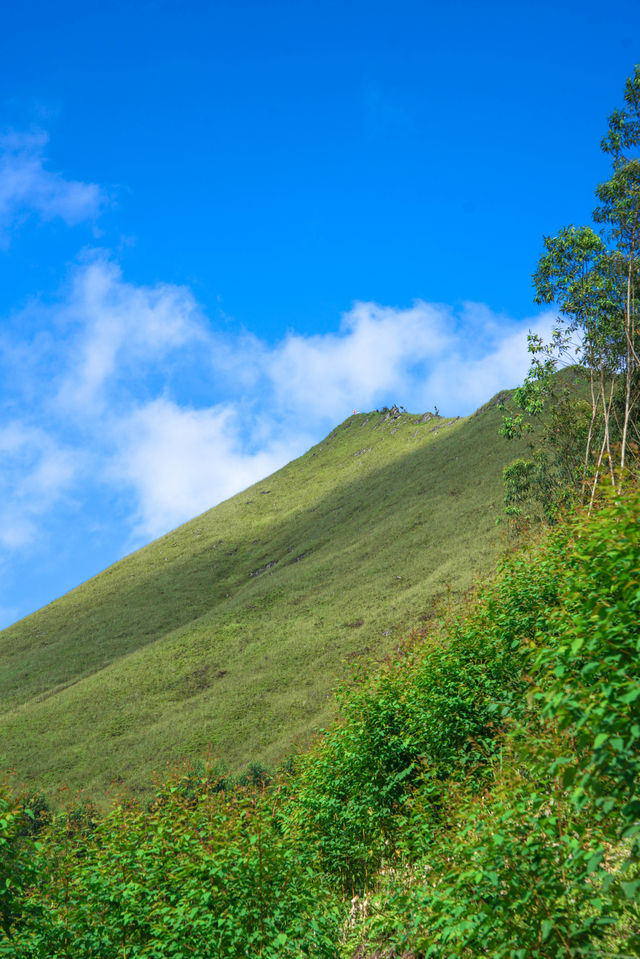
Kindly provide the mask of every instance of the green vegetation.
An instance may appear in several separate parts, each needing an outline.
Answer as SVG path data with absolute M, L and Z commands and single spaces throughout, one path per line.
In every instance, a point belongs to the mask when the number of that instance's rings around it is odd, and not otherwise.
M 282 957 L 497 957 L 503 959 L 637 955 L 640 948 L 640 796 L 637 791 L 640 760 L 640 493 L 633 489 L 589 516 L 579 515 L 507 560 L 495 582 L 482 590 L 465 616 L 434 625 L 430 636 L 415 635 L 405 654 L 343 693 L 343 718 L 287 773 L 268 786 L 222 790 L 214 777 L 187 776 L 169 781 L 146 808 L 121 804 L 100 821 L 88 815 L 61 817 L 34 834 L 26 813 L 8 798 L 0 849 L 3 889 L 4 954 L 21 959 L 57 957 Z
M 544 238 L 545 252 L 533 277 L 537 302 L 559 306 L 557 326 L 547 344 L 538 336 L 530 335 L 531 368 L 524 384 L 513 393 L 517 414 L 504 417 L 503 436 L 519 438 L 537 432 L 530 459 L 520 459 L 505 470 L 506 506 L 512 515 L 522 515 L 535 499 L 548 519 L 554 519 L 559 509 L 573 497 L 592 505 L 603 476 L 616 488 L 630 474 L 640 476 L 640 428 L 637 421 L 640 397 L 640 155 L 640 64 L 625 84 L 624 107 L 610 115 L 608 131 L 600 146 L 612 161 L 611 178 L 596 188 L 599 205 L 592 214 L 601 234 L 590 227 L 564 227 L 556 236 Z M 554 374 L 560 361 L 581 365 L 589 385 L 582 395 L 560 391 Z
M 324 441 L 274 475 L 117 564 L 94 579 L 2 633 L 0 640 L 0 740 L 5 768 L 15 768 L 19 780 L 52 796 L 61 787 L 85 791 L 98 801 L 115 786 L 148 793 L 153 780 L 182 759 L 219 759 L 234 773 L 253 760 L 274 768 L 330 720 L 335 710 L 330 694 L 338 679 L 347 676 L 355 659 L 390 655 L 409 628 L 432 617 L 440 598 L 462 594 L 493 567 L 502 535 L 495 525 L 501 497 L 501 471 L 510 452 L 496 434 L 500 414 L 493 403 L 467 420 L 376 413 L 351 416 Z

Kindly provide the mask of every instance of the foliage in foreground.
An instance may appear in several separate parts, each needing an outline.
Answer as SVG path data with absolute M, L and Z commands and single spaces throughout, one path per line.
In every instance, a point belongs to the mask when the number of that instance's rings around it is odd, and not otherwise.
M 439 626 L 428 638 L 415 637 L 405 656 L 368 680 L 342 692 L 343 718 L 290 774 L 268 785 L 220 791 L 207 779 L 169 782 L 148 809 L 120 806 L 100 822 L 59 820 L 34 835 L 7 796 L 0 832 L 0 901 L 4 929 L 0 954 L 25 959 L 66 956 L 76 959 L 274 956 L 349 957 L 498 957 L 504 959 L 638 955 L 640 948 L 640 794 L 640 495 L 634 491 L 587 517 L 580 515 L 510 559 L 464 620 Z
M 533 956 L 634 956 L 640 951 L 639 793 L 640 743 L 640 506 L 637 495 L 602 512 L 594 522 L 578 519 L 555 533 L 529 571 L 533 589 L 540 575 L 556 583 L 555 598 L 541 601 L 541 617 L 531 648 L 529 711 L 515 722 L 493 758 L 491 789 L 477 790 L 468 780 L 450 783 L 446 796 L 446 830 L 427 833 L 422 857 L 408 856 L 398 869 L 381 878 L 369 905 L 368 936 L 374 941 L 414 950 L 417 956 L 482 956 L 517 959 Z M 415 831 L 422 813 L 411 824 Z

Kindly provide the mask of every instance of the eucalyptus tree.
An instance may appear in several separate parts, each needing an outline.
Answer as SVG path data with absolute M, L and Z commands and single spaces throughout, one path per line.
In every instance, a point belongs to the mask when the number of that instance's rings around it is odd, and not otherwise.
M 639 318 L 640 268 L 640 110 L 640 65 L 636 65 L 634 75 L 625 82 L 624 109 L 614 111 L 609 120 L 609 129 L 601 144 L 603 151 L 612 157 L 613 172 L 611 178 L 599 186 L 596 192 L 600 202 L 594 213 L 595 222 L 603 225 L 606 236 L 612 246 L 610 255 L 612 267 L 618 275 L 623 292 L 622 312 L 625 343 L 625 354 L 622 369 L 625 389 L 621 438 L 620 465 L 623 470 L 627 461 L 630 431 L 634 431 L 636 440 L 640 439 L 637 423 L 633 417 L 640 398 Z
M 557 236 L 544 238 L 545 252 L 534 275 L 537 303 L 556 303 L 559 309 L 558 326 L 549 344 L 534 340 L 533 348 L 547 355 L 548 361 L 542 368 L 539 361 L 532 364 L 528 379 L 548 378 L 562 356 L 580 364 L 588 372 L 591 404 L 591 410 L 581 470 L 577 472 L 584 496 L 592 452 L 596 452 L 597 458 L 592 485 L 592 495 L 595 490 L 605 457 L 613 486 L 616 482 L 612 435 L 615 386 L 623 363 L 625 339 L 621 330 L 619 311 L 622 289 L 618 274 L 613 266 L 611 255 L 602 238 L 589 227 L 569 227 L 561 230 Z M 594 444 L 599 438 L 599 450 L 594 451 Z
M 640 64 L 626 81 L 623 108 L 613 111 L 600 147 L 612 158 L 612 177 L 595 189 L 599 204 L 593 214 L 595 226 L 567 226 L 554 237 L 544 237 L 544 250 L 533 278 L 537 304 L 557 304 L 557 323 L 549 342 L 530 334 L 531 367 L 522 387 L 513 394 L 519 415 L 504 418 L 502 432 L 509 438 L 531 430 L 531 417 L 558 418 L 553 406 L 553 374 L 560 365 L 578 364 L 588 373 L 591 405 L 579 459 L 559 470 L 558 450 L 571 448 L 556 425 L 544 433 L 557 476 L 582 491 L 592 504 L 599 481 L 606 471 L 615 490 L 627 471 L 638 471 L 640 380 Z M 550 477 L 549 452 L 538 453 L 537 465 L 523 461 L 505 472 L 508 498 L 511 483 L 512 501 L 532 486 L 532 476 L 548 498 L 554 485 Z M 566 416 L 561 418 L 567 429 L 576 429 Z

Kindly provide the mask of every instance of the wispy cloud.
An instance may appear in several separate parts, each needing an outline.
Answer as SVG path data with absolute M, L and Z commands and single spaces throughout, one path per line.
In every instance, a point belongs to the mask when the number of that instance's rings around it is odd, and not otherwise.
M 417 301 L 411 308 L 384 307 L 373 303 L 357 303 L 344 315 L 338 333 L 307 337 L 293 334 L 265 353 L 265 367 L 280 408 L 292 410 L 313 411 L 323 417 L 341 417 L 354 405 L 367 408 L 393 393 L 403 396 L 416 393 L 416 387 L 426 364 L 434 362 L 454 345 L 450 322 L 450 311 L 445 307 Z
M 548 340 L 557 321 L 557 313 L 546 311 L 516 323 L 502 316 L 499 325 L 484 305 L 472 304 L 473 308 L 479 307 L 481 314 L 487 316 L 487 324 L 475 336 L 472 326 L 463 324 L 450 349 L 428 371 L 422 395 L 433 397 L 440 410 L 450 414 L 467 413 L 483 404 L 500 390 L 518 385 L 523 381 L 529 366 L 529 360 L 527 336 L 530 330 Z
M 494 313 L 486 305 L 467 303 L 458 308 L 418 301 L 405 308 L 358 302 L 342 316 L 334 332 L 312 336 L 291 333 L 279 342 L 268 344 L 255 335 L 216 332 L 187 288 L 166 284 L 143 286 L 126 282 L 117 264 L 99 251 L 77 265 L 59 302 L 43 309 L 42 322 L 50 332 L 28 351 L 14 343 L 14 353 L 33 365 L 34 374 L 20 377 L 26 388 L 40 375 L 39 406 L 32 396 L 20 398 L 18 385 L 9 399 L 14 415 L 24 406 L 23 424 L 0 433 L 0 490 L 21 490 L 6 501 L 13 517 L 0 537 L 8 549 L 27 542 L 34 529 L 69 491 L 99 498 L 104 488 L 126 505 L 135 545 L 164 532 L 267 475 L 304 450 L 356 407 L 362 410 L 396 402 L 419 412 L 437 406 L 449 415 L 469 413 L 500 389 L 520 383 L 527 369 L 526 337 L 529 327 L 544 334 L 552 324 L 551 313 L 517 321 Z
M 11 231 L 30 215 L 35 214 L 45 220 L 60 218 L 70 226 L 96 217 L 106 202 L 106 195 L 98 185 L 67 179 L 61 174 L 47 168 L 44 152 L 48 142 L 48 136 L 43 132 L 11 133 L 0 136 L 0 244 L 7 246 Z
M 142 377 L 162 364 L 167 356 L 176 354 L 187 345 L 207 344 L 209 337 L 206 324 L 190 291 L 183 287 L 167 284 L 150 287 L 132 285 L 123 280 L 119 266 L 103 252 L 97 251 L 74 273 L 65 303 L 54 311 L 57 323 L 73 344 L 73 350 L 67 350 L 68 362 L 61 383 L 58 400 L 69 411 L 100 413 L 106 401 L 118 399 L 117 388 L 127 397 L 131 388 L 140 390 Z
M 273 472 L 297 453 L 296 444 L 299 436 L 272 440 L 263 448 L 252 451 L 246 441 L 246 427 L 241 421 L 241 415 L 234 405 L 223 405 L 202 409 L 184 407 L 166 399 L 158 399 L 131 413 L 120 425 L 118 449 L 111 462 L 108 476 L 114 483 L 125 483 L 135 490 L 137 503 L 133 533 L 134 541 L 159 535 L 200 513 Z
M 40 428 L 31 426 L 19 421 L 13 421 L 0 430 L 0 543 L 6 548 L 12 549 L 25 546 L 36 539 L 39 520 L 55 507 L 60 499 L 68 493 L 76 480 L 82 455 L 81 451 L 67 447 L 55 436 Z

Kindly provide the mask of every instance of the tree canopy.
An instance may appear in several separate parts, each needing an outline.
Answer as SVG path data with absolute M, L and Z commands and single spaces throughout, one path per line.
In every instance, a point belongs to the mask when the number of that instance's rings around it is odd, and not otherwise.
M 536 496 L 548 518 L 553 518 L 568 486 L 591 505 L 603 476 L 607 476 L 614 489 L 638 468 L 640 373 L 639 292 L 640 288 L 640 64 L 626 82 L 623 107 L 612 112 L 601 148 L 611 159 L 611 177 L 595 189 L 598 204 L 593 213 L 593 226 L 568 226 L 544 240 L 544 250 L 533 277 L 537 304 L 555 304 L 558 309 L 557 324 L 548 343 L 535 335 L 530 336 L 531 367 L 523 386 L 514 393 L 517 415 L 504 417 L 503 432 L 508 438 L 534 432 L 532 418 L 542 422 L 530 461 L 519 460 L 505 471 L 507 509 L 519 515 L 526 499 Z M 588 413 L 581 397 L 560 393 L 552 375 L 563 365 L 577 364 L 588 376 Z M 580 439 L 579 445 L 572 441 L 572 455 L 567 459 L 567 436 Z

